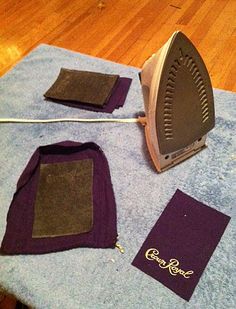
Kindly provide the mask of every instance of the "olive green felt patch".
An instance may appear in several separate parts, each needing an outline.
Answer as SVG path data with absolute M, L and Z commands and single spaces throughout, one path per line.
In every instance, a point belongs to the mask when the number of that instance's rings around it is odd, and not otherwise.
M 118 79 L 120 75 L 105 74 L 93 72 L 72 70 L 62 68 L 55 82 L 48 90 L 44 95 L 46 98 L 58 100 L 80 102 L 85 104 L 98 106 L 101 107 L 107 102 Z
M 70 162 L 43 164 L 40 165 L 40 173 L 38 186 L 34 208 L 34 217 L 32 237 L 34 238 L 51 237 L 76 234 L 84 233 L 92 230 L 93 220 L 93 160 L 87 159 Z

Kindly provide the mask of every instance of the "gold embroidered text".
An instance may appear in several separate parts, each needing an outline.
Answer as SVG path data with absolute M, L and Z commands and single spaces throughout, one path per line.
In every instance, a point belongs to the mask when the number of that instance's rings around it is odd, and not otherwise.
M 163 269 L 167 269 L 172 276 L 181 275 L 185 278 L 187 279 L 195 272 L 191 270 L 188 271 L 185 271 L 178 267 L 179 266 L 179 262 L 177 259 L 173 258 L 168 261 L 170 262 L 167 262 L 163 259 L 159 257 L 159 251 L 155 248 L 151 248 L 147 250 L 145 254 L 146 259 L 154 261 L 158 263 L 159 267 Z

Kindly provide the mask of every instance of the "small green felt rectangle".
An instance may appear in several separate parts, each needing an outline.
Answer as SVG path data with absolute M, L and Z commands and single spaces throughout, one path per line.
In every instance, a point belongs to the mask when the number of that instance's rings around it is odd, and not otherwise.
M 106 74 L 93 72 L 73 70 L 66 69 L 62 68 L 55 82 L 48 90 L 44 95 L 46 98 L 65 101 L 70 101 L 79 102 L 85 104 L 98 106 L 102 107 L 106 103 L 110 96 L 119 77 L 119 75 Z
M 93 160 L 88 159 L 70 162 L 43 164 L 40 165 L 40 173 L 38 186 L 34 208 L 34 217 L 32 237 L 34 238 L 51 237 L 84 233 L 91 230 L 93 223 Z

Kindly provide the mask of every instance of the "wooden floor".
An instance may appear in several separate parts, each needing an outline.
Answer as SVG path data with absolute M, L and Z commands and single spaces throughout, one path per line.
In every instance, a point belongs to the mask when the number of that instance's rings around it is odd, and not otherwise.
M 176 30 L 182 30 L 194 43 L 205 61 L 211 76 L 214 87 L 236 91 L 236 0 L 105 0 L 105 8 L 101 10 L 97 6 L 99 1 L 92 0 L 0 0 L 0 75 L 4 74 L 7 70 L 37 45 L 41 43 L 47 43 L 88 54 L 139 67 L 143 64 L 146 58 L 156 51 L 168 38 Z

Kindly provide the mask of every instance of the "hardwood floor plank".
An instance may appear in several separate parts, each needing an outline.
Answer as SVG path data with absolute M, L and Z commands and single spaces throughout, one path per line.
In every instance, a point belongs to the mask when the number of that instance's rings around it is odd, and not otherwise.
M 192 19 L 200 8 L 201 8 L 203 4 L 206 0 L 194 0 L 188 8 L 177 22 L 178 25 L 188 25 L 191 21 Z
M 70 49 L 119 62 L 140 67 L 149 56 L 160 48 L 166 41 L 174 30 L 183 30 L 190 38 L 199 50 L 210 72 L 212 78 L 213 86 L 230 90 L 236 91 L 235 67 L 236 63 L 235 57 L 236 43 L 236 0 L 135 0 L 131 1 L 123 0 L 105 0 L 105 8 L 101 10 L 97 8 L 98 0 L 50 0 L 9 0 L 0 2 L 0 76 L 4 73 L 27 53 L 40 43 L 46 43 Z
M 215 21 L 222 11 L 227 4 L 228 0 L 217 0 L 214 5 L 213 8 L 208 11 L 208 13 L 191 36 L 191 38 L 196 45 L 197 46 L 199 45 L 204 38 L 208 32 L 210 28 L 211 28 Z
M 149 38 L 142 50 L 134 57 L 130 63 L 131 65 L 141 67 L 145 60 L 158 50 L 166 41 L 172 33 L 176 30 L 181 30 L 175 23 L 179 18 L 184 10 L 188 8 L 184 5 L 184 1 L 178 1 L 178 5 L 183 8 L 180 10 L 168 5 L 163 9 L 162 14 L 158 16 L 153 20 L 156 26 L 156 30 L 153 34 L 151 29 L 147 29 L 143 37 L 142 35 L 141 38 L 146 37 L 144 38 Z
M 141 4 L 143 5 L 143 1 L 137 0 L 132 2 L 132 7 L 129 5 L 124 5 L 121 9 L 119 1 L 113 6 L 110 7 L 110 13 L 106 14 L 106 16 L 101 16 L 94 28 L 87 40 L 86 45 L 88 52 L 99 57 L 103 53 L 102 57 L 106 57 L 106 51 L 110 51 L 114 50 L 114 46 L 117 46 L 117 40 L 113 40 L 118 34 L 122 32 L 122 30 L 129 20 L 133 18 L 133 17 L 140 8 Z M 130 12 L 126 10 L 130 8 Z M 125 32 L 122 34 L 125 35 Z
M 104 45 L 105 45 L 97 54 L 98 57 L 102 57 L 104 56 L 109 59 L 111 60 L 112 59 L 107 56 L 110 54 L 117 48 L 122 45 L 122 42 L 142 20 L 142 17 L 138 15 L 140 11 L 144 9 L 149 1 L 147 0 L 145 1 L 139 1 L 137 7 L 133 9 L 129 15 L 129 18 L 124 17 L 123 22 L 124 23 L 120 23 L 120 26 L 116 27 L 117 26 L 113 27 L 111 36 L 109 41 L 106 40 Z M 118 22 L 119 20 L 119 16 L 118 14 L 117 21 Z
M 214 23 L 209 29 L 206 35 L 199 45 L 199 48 L 202 53 L 203 58 L 207 60 L 207 65 L 213 84 L 216 85 L 218 84 L 218 80 L 222 80 L 222 70 L 228 67 L 227 72 L 230 68 L 233 59 L 228 60 L 235 57 L 235 39 L 232 35 L 235 28 L 236 30 L 236 22 L 235 18 L 236 14 L 236 2 L 228 2 L 217 18 Z M 228 20 L 227 24 L 226 25 L 225 20 Z M 232 81 L 230 84 L 233 85 Z

